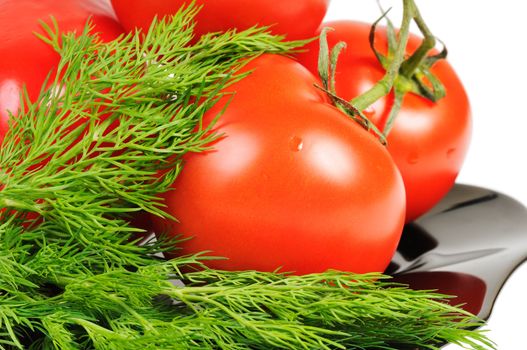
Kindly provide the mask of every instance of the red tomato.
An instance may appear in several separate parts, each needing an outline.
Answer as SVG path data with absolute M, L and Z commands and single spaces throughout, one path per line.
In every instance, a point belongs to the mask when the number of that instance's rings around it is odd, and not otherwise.
M 405 96 L 401 110 L 388 137 L 388 149 L 403 176 L 407 197 L 407 222 L 414 220 L 432 208 L 451 188 L 463 163 L 469 143 L 471 128 L 471 113 L 467 95 L 457 75 L 447 61 L 443 60 L 435 64 L 431 71 L 444 83 L 447 95 L 436 103 L 411 93 Z M 384 76 L 384 70 L 371 50 L 368 39 L 370 25 L 352 21 L 338 21 L 324 24 L 335 29 L 327 33 L 330 47 L 341 41 L 346 42 L 348 47 L 339 56 L 336 74 L 336 86 L 337 94 L 345 99 L 350 100 L 364 92 Z M 379 127 L 383 129 L 395 96 L 391 94 L 377 102 L 364 113 Z M 314 42 L 308 46 L 308 52 L 298 55 L 299 61 L 313 72 L 317 72 L 318 42 Z M 376 48 L 381 49 L 386 47 L 385 32 L 379 29 L 376 39 Z M 415 50 L 421 40 L 416 36 L 411 36 L 409 42 L 409 52 Z
M 279 34 L 286 34 L 288 40 L 302 39 L 312 37 L 326 13 L 330 0 L 306 0 L 284 1 L 258 0 L 197 0 L 196 4 L 203 7 L 197 16 L 197 23 L 195 32 L 198 37 L 206 33 L 224 31 L 234 28 L 241 30 L 247 29 L 256 25 L 273 25 L 272 32 Z M 155 15 L 159 18 L 175 13 L 184 5 L 191 3 L 186 0 L 112 0 L 113 5 L 120 20 L 125 29 L 130 30 L 137 27 L 147 31 Z
M 50 15 L 56 19 L 62 32 L 71 31 L 82 32 L 90 15 L 95 26 L 95 31 L 100 33 L 102 40 L 110 40 L 115 38 L 123 32 L 122 28 L 117 21 L 108 1 L 104 0 L 70 0 L 66 1 L 48 0 L 2 0 L 0 4 L 0 55 L 1 59 L 0 72 L 0 142 L 8 128 L 9 111 L 15 115 L 21 103 L 19 98 L 23 85 L 26 85 L 31 100 L 35 100 L 47 75 L 58 64 L 60 57 L 52 48 L 35 36 L 34 32 L 43 33 L 38 20 L 42 20 L 51 25 Z
M 249 63 L 246 68 L 255 72 L 229 88 L 236 94 L 213 129 L 224 136 L 213 144 L 213 151 L 187 154 L 182 172 L 169 192 L 164 195 L 169 213 L 178 218 L 179 222 L 156 220 L 156 231 L 193 238 L 182 243 L 179 252 L 186 254 L 209 250 L 215 255 L 229 258 L 210 262 L 211 267 L 231 270 L 248 269 L 270 271 L 280 268 L 301 274 L 324 271 L 331 268 L 359 273 L 384 270 L 396 249 L 404 221 L 404 187 L 399 173 L 385 148 L 374 137 L 327 102 L 326 97 L 312 85 L 318 80 L 294 60 L 279 56 L 265 55 Z M 206 114 L 204 122 L 209 123 L 225 105 L 223 101 Z

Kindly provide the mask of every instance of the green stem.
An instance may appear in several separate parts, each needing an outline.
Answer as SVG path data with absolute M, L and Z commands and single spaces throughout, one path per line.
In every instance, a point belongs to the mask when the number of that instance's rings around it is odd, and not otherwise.
M 389 66 L 384 77 L 380 80 L 369 90 L 353 99 L 350 103 L 359 110 L 364 110 L 378 100 L 390 92 L 399 73 L 399 71 L 404 60 L 410 29 L 411 22 L 418 12 L 413 0 L 403 0 L 403 16 L 402 23 L 400 28 L 398 45 L 394 57 Z
M 27 201 L 20 200 L 14 197 L 6 196 L 0 193 L 0 209 L 7 208 L 14 209 L 18 211 L 30 211 L 40 213 L 41 211 L 41 206 Z
M 173 289 L 169 291 L 168 295 L 174 297 L 193 309 L 195 308 L 195 304 L 203 303 L 211 305 L 223 311 L 233 319 L 245 327 L 255 329 L 241 314 L 237 313 L 225 305 L 211 298 L 205 292 L 204 296 L 202 292 L 198 294 L 186 293 L 185 288 L 181 288 Z
M 417 50 L 404 62 L 402 64 L 400 68 L 400 74 L 407 77 L 411 77 L 414 73 L 418 67 L 420 67 L 427 56 L 429 51 L 435 47 L 436 43 L 436 39 L 426 24 L 421 15 L 415 3 L 413 7 L 414 9 L 414 19 L 416 23 L 424 38 Z M 413 3 L 415 0 L 409 0 Z
M 158 332 L 152 324 L 135 310 L 135 309 L 129 306 L 120 298 L 115 295 L 110 295 L 109 294 L 108 299 L 112 300 L 115 304 L 117 304 L 121 307 L 127 312 L 138 320 L 138 321 L 143 327 L 143 329 L 147 332 L 153 333 L 154 334 L 158 334 Z

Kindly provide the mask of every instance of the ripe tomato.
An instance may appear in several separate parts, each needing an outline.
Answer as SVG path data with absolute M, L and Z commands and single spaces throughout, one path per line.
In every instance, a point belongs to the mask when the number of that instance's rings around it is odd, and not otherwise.
M 327 10 L 330 0 L 306 0 L 284 1 L 256 0 L 249 1 L 243 0 L 197 0 L 195 4 L 203 6 L 196 18 L 197 22 L 195 32 L 198 37 L 206 33 L 224 31 L 234 28 L 241 30 L 247 29 L 256 25 L 273 25 L 272 29 L 274 33 L 287 35 L 287 39 L 291 40 L 308 38 L 314 36 L 316 30 L 320 24 Z M 182 0 L 111 0 L 124 29 L 131 30 L 136 27 L 147 30 L 155 16 L 161 17 L 175 13 L 184 5 L 188 5 L 190 1 Z
M 56 67 L 60 58 L 58 54 L 48 45 L 35 36 L 35 32 L 44 33 L 38 21 L 42 20 L 51 25 L 51 16 L 55 17 L 61 31 L 76 31 L 81 32 L 84 28 L 89 17 L 92 19 L 95 29 L 103 40 L 110 40 L 115 38 L 123 32 L 122 28 L 117 21 L 108 1 L 104 0 L 70 0 L 66 1 L 46 0 L 2 0 L 0 4 L 0 55 L 1 59 L 0 72 L 0 142 L 8 128 L 9 111 L 15 115 L 20 105 L 20 95 L 24 83 L 31 99 L 35 100 L 48 73 Z
M 431 71 L 440 79 L 446 89 L 446 96 L 435 103 L 411 93 L 404 97 L 402 107 L 388 137 L 388 149 L 401 173 L 405 184 L 407 199 L 407 222 L 414 220 L 434 206 L 451 188 L 461 167 L 469 145 L 471 126 L 471 113 L 467 95 L 457 75 L 447 61 L 441 60 L 434 65 Z M 336 90 L 338 95 L 346 99 L 350 100 L 366 91 L 384 75 L 384 71 L 370 47 L 368 38 L 370 28 L 369 24 L 350 21 L 336 21 L 323 25 L 335 29 L 327 33 L 330 47 L 341 41 L 346 42 L 348 47 L 339 56 L 336 73 Z M 377 102 L 369 109 L 363 112 L 379 127 L 383 129 L 395 97 L 391 94 Z M 317 72 L 318 42 L 314 42 L 307 46 L 309 51 L 298 55 L 298 60 L 312 72 Z M 376 47 L 380 50 L 386 46 L 385 31 L 379 29 L 376 39 Z M 415 50 L 421 40 L 416 36 L 410 36 L 408 52 Z
M 213 255 L 227 257 L 228 260 L 210 261 L 210 267 L 233 270 L 248 269 L 270 271 L 280 268 L 302 274 L 335 269 L 358 272 L 383 271 L 389 262 L 399 241 L 404 221 L 404 187 L 398 171 L 385 148 L 374 137 L 327 102 L 326 97 L 312 85 L 318 80 L 294 60 L 279 56 L 265 55 L 250 62 L 245 68 L 254 72 L 228 89 L 236 93 L 213 129 L 223 135 L 208 152 L 187 154 L 182 172 L 173 185 L 173 190 L 163 195 L 169 211 L 179 222 L 156 220 L 155 225 L 157 232 L 194 238 L 182 242 L 180 252 L 184 254 L 210 250 Z M 204 122 L 209 123 L 225 105 L 225 99 L 206 114 Z

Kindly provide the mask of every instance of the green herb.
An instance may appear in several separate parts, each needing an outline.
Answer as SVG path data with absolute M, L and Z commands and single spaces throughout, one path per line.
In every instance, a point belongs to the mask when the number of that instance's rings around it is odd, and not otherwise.
M 286 43 L 260 29 L 205 36 L 196 45 L 190 45 L 195 7 L 191 6 L 174 16 L 171 21 L 154 24 L 149 33 L 130 35 L 105 45 L 86 33 L 77 38 L 69 35 L 60 38 L 57 28 L 49 28 L 45 40 L 61 54 L 62 59 L 56 79 L 52 77 L 35 104 L 26 99 L 17 118 L 12 118 L 10 130 L 0 150 L 0 348 L 63 349 L 260 349 L 284 348 L 328 349 L 339 348 L 364 349 L 390 349 L 413 346 L 436 348 L 448 341 L 481 349 L 493 346 L 479 330 L 469 330 L 482 324 L 477 318 L 445 303 L 441 295 L 390 284 L 380 275 L 357 275 L 335 271 L 305 276 L 276 273 L 214 271 L 202 265 L 206 259 L 198 256 L 164 260 L 158 254 L 178 243 L 164 240 L 139 245 L 132 239 L 139 230 L 129 225 L 129 216 L 141 209 L 164 217 L 163 204 L 155 195 L 167 190 L 181 169 L 183 154 L 205 150 L 215 135 L 199 123 L 203 115 L 222 95 L 219 90 L 243 76 L 236 73 L 243 64 L 240 59 L 253 57 L 264 52 L 287 53 L 299 43 Z

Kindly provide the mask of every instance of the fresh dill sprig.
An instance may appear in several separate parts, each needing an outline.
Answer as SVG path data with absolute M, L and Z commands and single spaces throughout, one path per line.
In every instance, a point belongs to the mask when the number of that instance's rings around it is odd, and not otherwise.
M 36 102 L 32 103 L 27 96 L 0 149 L 0 348 L 66 349 L 393 349 L 414 346 L 436 349 L 444 342 L 460 343 L 476 349 L 493 348 L 481 331 L 471 330 L 482 322 L 460 309 L 447 305 L 441 295 L 390 284 L 382 275 L 357 275 L 336 271 L 304 276 L 249 271 L 228 272 L 206 269 L 202 256 L 184 257 L 166 261 L 157 256 L 175 242 L 161 241 L 137 245 L 133 238 L 139 230 L 130 227 L 130 216 L 140 210 L 167 217 L 157 195 L 167 190 L 182 168 L 182 155 L 206 150 L 214 137 L 208 126 L 201 125 L 202 115 L 222 96 L 221 89 L 244 76 L 236 74 L 244 61 L 265 52 L 287 53 L 299 43 L 286 43 L 260 29 L 203 36 L 197 44 L 191 45 L 193 23 L 197 8 L 191 6 L 177 13 L 170 21 L 153 24 L 148 33 L 135 33 L 104 44 L 89 34 L 89 26 L 79 38 L 71 35 L 60 36 L 57 27 L 47 27 L 47 35 L 42 38 L 56 49 L 62 57 L 57 73 L 49 78 Z

